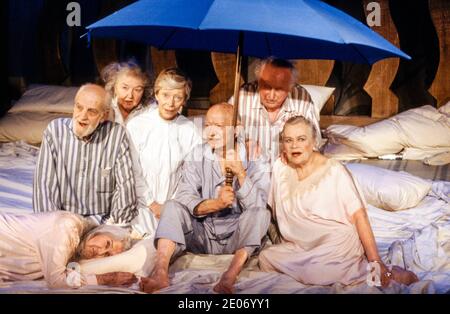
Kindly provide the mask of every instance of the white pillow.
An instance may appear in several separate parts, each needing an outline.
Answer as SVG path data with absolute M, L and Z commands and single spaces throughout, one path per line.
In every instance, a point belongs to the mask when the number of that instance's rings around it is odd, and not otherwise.
M 154 238 L 141 240 L 135 244 L 134 244 L 132 248 L 122 253 L 108 257 L 79 261 L 81 268 L 81 272 L 84 274 L 102 274 L 112 272 L 128 272 L 133 273 L 139 276 L 148 276 L 153 269 L 156 255 L 156 250 L 154 246 Z
M 80 87 L 69 87 L 45 85 L 31 85 L 9 111 L 9 113 L 26 112 L 47 112 L 68 113 L 72 113 L 75 95 L 79 88 Z
M 405 138 L 405 147 L 412 147 L 425 149 L 443 147 L 450 147 L 450 117 L 437 110 L 437 109 L 429 105 L 425 105 L 420 107 L 408 110 L 397 115 L 390 119 L 396 120 L 400 126 Z M 444 113 L 445 108 L 441 107 L 443 111 Z
M 331 158 L 338 160 L 350 160 L 365 159 L 364 155 L 365 154 L 353 147 L 348 146 L 344 144 L 337 144 L 332 142 L 328 142 L 323 146 L 323 154 L 328 157 Z
M 63 117 L 71 117 L 71 114 L 59 113 L 35 112 L 22 112 L 20 113 L 8 113 L 0 119 L 0 142 L 9 142 L 20 141 L 22 140 L 32 145 L 41 144 L 43 133 L 52 120 Z
M 431 106 L 427 105 L 417 108 L 411 109 L 384 120 L 372 124 L 364 127 L 355 127 L 344 125 L 332 125 L 327 128 L 325 132 L 326 136 L 332 138 L 335 143 L 341 143 L 361 151 L 365 157 L 375 157 L 387 154 L 394 154 L 399 152 L 406 147 L 413 147 L 425 150 L 433 149 L 437 148 L 450 147 L 450 118 L 445 115 Z
M 307 90 L 311 97 L 314 104 L 317 116 L 318 117 L 320 117 L 320 111 L 321 111 L 323 107 L 334 92 L 335 88 L 331 87 L 319 86 L 313 85 L 301 84 L 301 86 Z
M 397 211 L 417 206 L 420 201 L 427 195 L 431 188 L 431 182 L 402 171 L 398 172 L 373 166 L 353 163 L 349 163 L 345 165 L 350 171 L 357 182 L 367 202 L 376 207 L 391 211 Z
M 450 147 L 443 147 L 424 149 L 420 149 L 412 147 L 407 147 L 401 152 L 403 159 L 412 160 L 424 160 L 445 152 L 450 152 Z
M 330 125 L 325 131 L 326 137 L 332 138 L 337 143 L 343 144 L 362 152 L 365 157 L 375 157 L 387 154 L 396 153 L 400 152 L 404 146 L 404 141 L 401 135 L 401 131 L 397 123 L 389 119 L 388 119 L 363 127 L 359 127 L 344 125 Z
M 441 106 L 438 110 L 440 113 L 444 114 L 448 117 L 450 118 L 450 101 L 448 101 L 445 105 Z

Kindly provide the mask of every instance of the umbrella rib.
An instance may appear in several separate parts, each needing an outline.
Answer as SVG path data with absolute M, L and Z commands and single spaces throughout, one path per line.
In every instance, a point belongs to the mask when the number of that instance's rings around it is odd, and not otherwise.
M 170 35 L 166 37 L 166 38 L 160 47 L 162 49 L 164 49 L 165 46 L 171 38 L 172 38 L 176 31 L 174 28 L 173 31 L 172 29 Z
M 349 44 L 352 46 L 353 50 L 357 52 L 362 58 L 364 60 L 368 63 L 366 64 L 370 64 L 371 66 L 372 62 L 369 61 L 366 56 L 361 53 L 356 47 L 354 44 Z

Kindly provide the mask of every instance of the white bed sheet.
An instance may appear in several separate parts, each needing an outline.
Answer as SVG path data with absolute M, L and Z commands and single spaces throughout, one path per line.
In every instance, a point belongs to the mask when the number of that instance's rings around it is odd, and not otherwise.
M 0 144 L 0 211 L 5 212 L 32 212 L 32 187 L 33 173 L 35 168 L 38 151 L 37 147 L 21 142 L 16 142 L 12 143 L 4 143 Z
M 246 294 L 289 293 L 445 293 L 450 291 L 450 182 L 434 181 L 432 190 L 418 206 L 404 211 L 390 212 L 369 206 L 368 211 L 369 217 L 380 253 L 384 261 L 389 261 L 396 265 L 407 267 L 418 275 L 420 281 L 408 287 L 395 283 L 384 289 L 369 286 L 364 283 L 353 286 L 344 286 L 337 284 L 330 286 L 306 286 L 285 275 L 274 273 L 265 273 L 258 270 L 257 261 L 254 257 L 242 272 L 236 285 L 236 292 Z M 9 143 L 0 145 L 0 212 L 31 212 L 32 179 L 37 152 L 35 147 L 22 143 Z M 158 293 L 213 293 L 212 289 L 231 260 L 232 255 L 222 255 L 218 256 L 186 254 L 178 259 L 170 268 L 171 286 Z M 129 288 L 117 288 L 97 286 L 89 286 L 76 290 L 49 290 L 41 279 L 41 281 L 0 283 L 0 293 L 139 293 L 137 284 Z

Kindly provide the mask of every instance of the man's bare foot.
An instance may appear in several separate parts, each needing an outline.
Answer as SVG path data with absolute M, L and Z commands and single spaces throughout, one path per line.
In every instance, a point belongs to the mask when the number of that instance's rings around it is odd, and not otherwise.
M 155 270 L 150 277 L 145 278 L 145 277 L 141 278 L 140 288 L 143 292 L 148 293 L 153 293 L 156 291 L 160 290 L 169 286 L 169 278 L 168 273 L 167 271 L 163 269 L 158 269 L 160 270 Z
M 392 279 L 399 283 L 406 284 L 404 285 L 409 285 L 415 282 L 419 281 L 418 277 L 412 272 L 397 266 L 393 266 L 392 269 Z
M 218 293 L 223 294 L 234 294 L 235 292 L 234 284 L 236 280 L 236 277 L 228 274 L 225 272 L 221 277 L 221 278 L 218 283 L 214 286 L 213 290 Z

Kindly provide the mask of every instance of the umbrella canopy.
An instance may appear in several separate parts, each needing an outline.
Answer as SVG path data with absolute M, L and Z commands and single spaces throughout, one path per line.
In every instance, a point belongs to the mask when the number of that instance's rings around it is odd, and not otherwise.
M 88 26 L 88 34 L 97 37 L 107 37 L 142 42 L 163 49 L 188 49 L 235 53 L 240 42 L 242 47 L 242 54 L 261 58 L 272 56 L 287 59 L 330 59 L 371 64 L 386 57 L 402 57 L 410 60 L 410 57 L 372 30 L 352 17 L 335 8 L 317 0 L 140 0 Z

